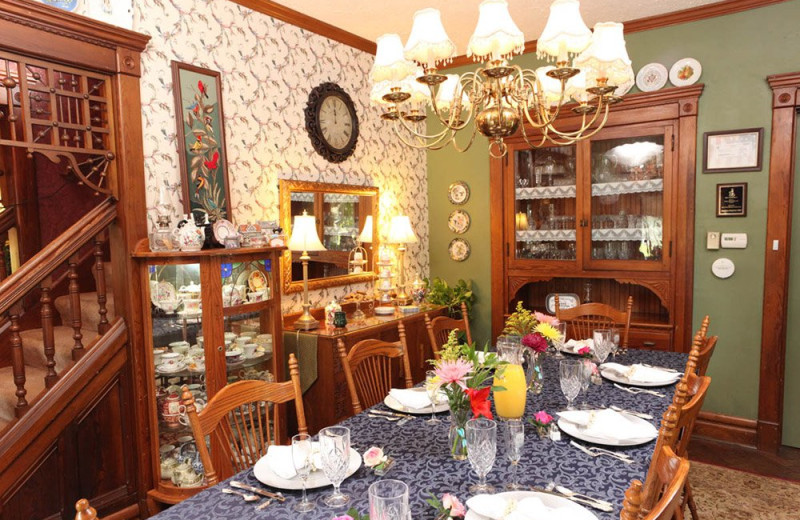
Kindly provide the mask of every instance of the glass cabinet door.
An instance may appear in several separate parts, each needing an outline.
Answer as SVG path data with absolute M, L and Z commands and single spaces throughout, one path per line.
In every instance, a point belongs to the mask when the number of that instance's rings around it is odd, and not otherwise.
M 665 200 L 669 200 L 667 193 L 671 168 L 671 154 L 664 151 L 671 141 L 671 127 L 641 130 L 633 137 L 629 128 L 626 136 L 595 139 L 589 143 L 590 150 L 591 194 L 588 226 L 590 230 L 590 246 L 587 250 L 590 264 L 597 268 L 612 268 L 620 261 L 632 262 L 625 269 L 657 270 L 665 268 L 669 254 L 669 244 L 664 243 L 665 238 L 670 236 L 665 227 L 669 222 Z
M 576 260 L 576 146 L 561 146 L 538 149 L 524 149 L 513 152 L 514 190 L 515 207 L 514 212 L 515 258 L 537 260 Z

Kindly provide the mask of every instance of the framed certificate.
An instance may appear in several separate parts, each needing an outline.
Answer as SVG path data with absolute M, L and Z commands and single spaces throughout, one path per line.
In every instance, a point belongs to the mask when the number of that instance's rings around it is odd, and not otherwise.
M 744 217 L 747 213 L 747 183 L 731 183 L 727 184 L 717 184 L 717 202 L 716 217 Z
M 704 173 L 758 171 L 762 170 L 763 127 L 747 129 L 715 132 L 705 132 L 704 137 L 704 148 L 703 169 Z

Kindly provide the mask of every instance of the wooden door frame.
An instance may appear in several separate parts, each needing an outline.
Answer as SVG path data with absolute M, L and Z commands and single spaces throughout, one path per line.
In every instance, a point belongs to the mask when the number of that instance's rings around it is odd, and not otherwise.
M 780 446 L 782 433 L 785 365 L 786 331 L 791 243 L 791 234 L 797 114 L 800 107 L 800 72 L 767 76 L 767 80 L 773 93 L 766 241 L 761 351 L 757 432 L 757 445 L 760 450 L 776 452 Z M 778 245 L 777 250 L 772 247 L 776 240 Z

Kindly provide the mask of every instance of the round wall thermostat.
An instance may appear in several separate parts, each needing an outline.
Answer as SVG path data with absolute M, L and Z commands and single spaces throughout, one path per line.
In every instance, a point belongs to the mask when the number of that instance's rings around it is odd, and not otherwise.
M 719 258 L 713 262 L 712 267 L 712 273 L 717 277 L 721 279 L 725 279 L 729 278 L 734 274 L 735 270 L 735 265 L 730 259 L 726 258 Z

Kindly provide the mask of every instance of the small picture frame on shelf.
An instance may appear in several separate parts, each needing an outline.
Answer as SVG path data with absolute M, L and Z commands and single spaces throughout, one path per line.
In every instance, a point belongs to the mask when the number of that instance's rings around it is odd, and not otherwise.
M 747 183 L 727 183 L 723 184 L 717 184 L 717 194 L 716 217 L 745 217 L 747 214 Z
M 704 144 L 703 169 L 704 173 L 760 171 L 762 169 L 763 135 L 764 127 L 735 130 L 708 132 L 704 133 Z

